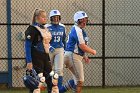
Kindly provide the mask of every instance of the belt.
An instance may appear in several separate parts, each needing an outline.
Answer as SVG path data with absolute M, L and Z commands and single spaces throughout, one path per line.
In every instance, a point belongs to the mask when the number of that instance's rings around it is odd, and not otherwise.
M 74 54 L 82 56 L 84 56 L 77 53 L 74 52 Z

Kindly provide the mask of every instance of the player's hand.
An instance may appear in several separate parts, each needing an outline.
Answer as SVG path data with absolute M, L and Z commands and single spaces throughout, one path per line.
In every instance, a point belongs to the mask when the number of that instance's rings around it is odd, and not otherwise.
M 29 70 L 32 70 L 33 66 L 32 63 L 27 63 L 27 67 L 25 67 Z
M 55 51 L 55 48 L 51 46 L 50 45 L 49 50 L 51 53 Z
M 83 58 L 85 62 L 86 63 L 90 63 L 91 61 L 87 56 L 83 56 L 85 57 Z
M 95 55 L 96 55 L 96 50 L 93 50 L 92 54 Z

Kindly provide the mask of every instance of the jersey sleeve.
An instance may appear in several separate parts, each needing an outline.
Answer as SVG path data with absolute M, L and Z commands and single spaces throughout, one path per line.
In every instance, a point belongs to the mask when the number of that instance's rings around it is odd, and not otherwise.
M 26 63 L 31 63 L 32 61 L 31 52 L 31 48 L 32 42 L 28 40 L 25 40 L 25 53 L 26 59 Z
M 32 43 L 34 39 L 35 35 L 35 30 L 34 32 L 35 28 L 33 26 L 29 26 L 25 32 L 25 53 L 26 59 L 26 63 L 31 63 L 32 62 L 31 51 Z
M 31 41 L 33 41 L 35 36 L 35 32 L 36 28 L 32 26 L 29 26 L 25 32 L 25 39 Z
M 84 38 L 83 35 L 82 30 L 78 28 L 76 28 L 77 41 L 78 46 L 80 44 L 85 44 Z

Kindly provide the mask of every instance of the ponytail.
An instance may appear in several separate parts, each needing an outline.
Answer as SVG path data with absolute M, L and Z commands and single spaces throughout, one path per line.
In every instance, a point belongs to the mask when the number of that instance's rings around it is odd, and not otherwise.
M 32 23 L 33 25 L 36 21 L 36 17 L 38 16 L 43 12 L 45 12 L 45 10 L 39 9 L 35 9 L 34 13 L 33 14 Z

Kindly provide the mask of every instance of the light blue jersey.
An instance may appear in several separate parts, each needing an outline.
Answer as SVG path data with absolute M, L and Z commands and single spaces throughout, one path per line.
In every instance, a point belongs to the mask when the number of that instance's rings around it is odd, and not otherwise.
M 88 38 L 86 32 L 82 29 L 80 28 L 76 25 L 74 25 L 71 30 L 68 36 L 68 38 L 66 46 L 66 51 L 70 51 L 74 53 L 76 53 L 82 56 L 86 53 L 79 48 L 79 44 L 87 44 L 88 40 Z
M 65 49 L 65 40 L 66 36 L 65 27 L 63 24 L 59 23 L 60 24 L 46 24 L 45 27 L 47 27 L 51 33 L 52 35 L 52 40 L 50 42 L 50 46 L 51 46 L 55 48 L 63 48 L 64 47 Z
M 50 46 L 51 46 L 49 50 L 49 54 L 51 63 L 53 67 L 53 69 L 55 72 L 56 73 L 57 73 L 59 77 L 58 80 L 58 88 L 60 89 L 62 85 L 63 77 L 63 68 L 64 56 L 65 42 L 66 34 L 65 30 L 65 26 L 63 24 L 59 23 L 60 24 L 46 24 L 45 27 L 47 27 L 51 33 L 52 37 L 52 40 L 50 42 Z M 56 12 L 55 10 L 54 12 Z

